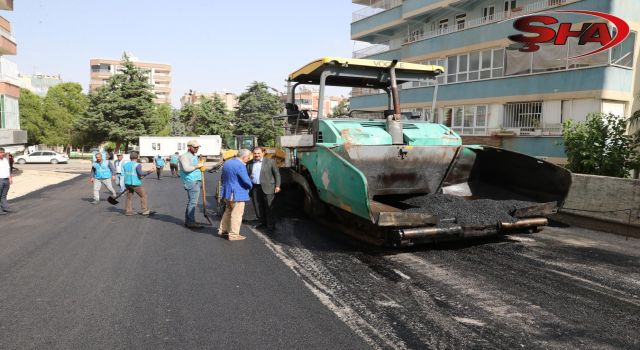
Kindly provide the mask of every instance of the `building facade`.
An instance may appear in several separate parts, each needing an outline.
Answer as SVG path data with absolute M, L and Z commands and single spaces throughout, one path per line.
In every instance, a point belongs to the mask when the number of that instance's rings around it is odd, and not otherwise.
M 228 92 L 213 92 L 207 93 L 190 91 L 184 94 L 180 99 L 181 105 L 184 105 L 188 103 L 197 104 L 201 103 L 202 99 L 206 98 L 211 99 L 218 97 L 224 102 L 226 106 L 228 111 L 233 111 L 237 108 L 238 104 L 238 95 Z
M 18 74 L 18 82 L 20 87 L 28 90 L 39 96 L 44 97 L 47 93 L 50 88 L 57 85 L 62 83 L 63 81 L 60 75 L 49 75 L 38 73 L 33 75 L 25 74 Z
M 310 111 L 311 117 L 317 117 L 317 112 L 319 109 L 320 104 L 319 99 L 319 90 L 307 88 L 305 87 L 297 88 L 295 99 L 295 103 L 300 110 L 305 110 Z M 347 100 L 347 97 L 341 96 L 325 96 L 324 101 L 323 109 L 326 115 L 332 115 L 334 108 L 339 105 L 342 101 Z M 283 102 L 286 101 L 287 96 L 283 97 Z
M 11 24 L 4 18 L 0 16 L 0 146 L 11 152 L 15 152 L 22 151 L 27 141 L 27 132 L 20 130 L 20 123 L 19 106 L 20 90 L 18 78 L 18 69 L 16 64 L 7 59 L 7 56 L 17 55 L 17 47 L 16 40 L 11 32 Z M 13 1 L 0 1 L 0 10 L 13 11 Z
M 148 78 L 148 82 L 151 86 L 156 97 L 153 101 L 158 104 L 167 104 L 171 103 L 171 66 L 167 64 L 144 62 L 139 61 L 136 57 L 128 57 L 133 62 L 135 66 L 140 68 L 147 72 Z M 93 91 L 107 82 L 109 78 L 122 70 L 121 60 L 105 59 L 98 59 L 90 59 L 90 90 Z
M 637 66 L 638 48 L 637 39 L 640 26 L 640 2 L 620 0 L 390 0 L 375 1 L 356 0 L 352 2 L 366 6 L 352 14 L 351 35 L 353 40 L 365 42 L 371 45 L 353 52 L 353 57 L 391 60 L 440 65 L 447 71 L 438 78 L 437 103 L 431 116 L 434 84 L 401 85 L 400 99 L 403 109 L 425 116 L 427 120 L 445 124 L 461 135 L 465 143 L 473 143 L 495 145 L 562 163 L 566 158 L 561 141 L 562 123 L 567 120 L 583 121 L 590 112 L 604 112 L 627 117 L 640 108 L 635 98 L 640 92 L 640 81 Z M 631 27 L 632 33 L 622 44 L 601 53 L 574 59 L 568 59 L 598 48 L 600 44 L 578 45 L 578 38 L 569 38 L 567 45 L 560 46 L 543 44 L 538 52 L 520 52 L 507 37 L 518 33 L 512 26 L 516 17 L 552 10 L 587 10 L 608 13 L 623 18 Z M 351 109 L 381 110 L 386 108 L 386 97 L 378 91 L 354 88 Z M 575 14 L 562 14 L 562 22 L 574 23 L 573 29 L 580 29 L 583 22 L 595 22 L 594 18 Z

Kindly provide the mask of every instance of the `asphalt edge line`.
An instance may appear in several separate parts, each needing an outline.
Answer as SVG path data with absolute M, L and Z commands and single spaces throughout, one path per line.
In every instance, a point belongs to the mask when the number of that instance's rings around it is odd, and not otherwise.
M 31 199 L 38 195 L 46 190 L 50 190 L 65 185 L 73 180 L 77 180 L 84 174 L 80 173 L 67 173 L 71 174 L 76 175 L 70 178 L 57 183 L 51 184 L 43 187 L 24 194 L 10 199 L 11 202 L 15 202 L 25 200 Z

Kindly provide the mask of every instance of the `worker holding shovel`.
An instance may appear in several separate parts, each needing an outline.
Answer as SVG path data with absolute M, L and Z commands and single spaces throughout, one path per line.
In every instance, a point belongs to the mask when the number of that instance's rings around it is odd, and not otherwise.
M 123 166 L 125 189 L 127 197 L 126 198 L 126 211 L 125 215 L 129 216 L 133 216 L 134 214 L 132 206 L 133 198 L 133 193 L 137 194 L 140 198 L 142 212 L 139 214 L 146 216 L 156 213 L 148 209 L 147 195 L 142 182 L 142 178 L 154 172 L 154 170 L 146 171 L 146 172 L 142 170 L 142 165 L 138 163 L 138 156 L 137 152 L 132 152 L 130 156 L 131 161 L 124 164 Z
M 185 213 L 185 221 L 184 225 L 188 228 L 197 229 L 204 227 L 195 221 L 195 213 L 198 202 L 202 184 L 203 173 L 206 169 L 204 164 L 204 160 L 199 160 L 196 154 L 198 152 L 200 145 L 197 140 L 192 140 L 187 143 L 188 152 L 180 156 L 179 162 L 180 172 L 180 176 L 188 196 L 188 201 Z

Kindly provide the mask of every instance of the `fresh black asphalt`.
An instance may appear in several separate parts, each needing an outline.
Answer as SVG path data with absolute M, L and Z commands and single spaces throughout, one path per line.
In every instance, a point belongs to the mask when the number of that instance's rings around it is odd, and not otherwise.
M 276 256 L 247 226 L 242 226 L 248 240 L 232 243 L 216 236 L 213 228 L 190 230 L 182 226 L 186 196 L 179 179 L 166 176 L 160 181 L 152 178 L 145 180 L 151 208 L 158 213 L 152 217 L 124 217 L 124 197 L 118 207 L 103 201 L 98 205 L 90 205 L 91 187 L 85 176 L 26 196 L 11 203 L 18 212 L 0 218 L 0 349 L 175 349 L 214 348 L 218 349 L 365 348 L 366 344 L 314 296 L 299 277 Z M 210 176 L 208 187 L 212 192 L 214 179 Z

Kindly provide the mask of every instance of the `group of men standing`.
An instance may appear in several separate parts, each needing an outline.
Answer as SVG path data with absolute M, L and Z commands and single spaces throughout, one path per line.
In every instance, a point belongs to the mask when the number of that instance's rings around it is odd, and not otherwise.
M 225 161 L 221 176 L 222 186 L 221 196 L 225 203 L 225 210 L 220 223 L 218 234 L 229 240 L 242 240 L 246 237 L 239 234 L 246 202 L 251 200 L 260 223 L 257 227 L 270 231 L 274 230 L 276 221 L 273 208 L 274 197 L 280 190 L 281 181 L 280 174 L 275 161 L 264 157 L 264 149 L 257 146 L 252 152 L 245 149 L 239 150 L 235 158 Z M 155 213 L 149 209 L 146 191 L 143 186 L 143 178 L 155 171 L 143 171 L 136 152 L 131 152 L 130 161 L 124 162 L 121 154 L 117 154 L 117 158 L 113 163 L 105 159 L 101 153 L 96 154 L 92 169 L 91 183 L 93 184 L 94 196 L 93 204 L 99 204 L 99 192 L 104 185 L 114 196 L 118 195 L 111 184 L 115 180 L 121 193 L 126 192 L 126 216 L 134 215 L 132 207 L 133 195 L 139 195 L 141 203 L 142 215 L 150 215 Z M 195 215 L 202 187 L 203 174 L 206 169 L 203 159 L 199 159 L 197 155 L 200 145 L 195 139 L 187 142 L 187 152 L 180 156 L 176 153 L 170 157 L 171 172 L 174 176 L 179 174 L 187 195 L 184 224 L 187 228 L 198 229 L 204 227 L 196 221 Z M 161 179 L 161 173 L 164 167 L 164 159 L 159 155 L 155 160 L 157 178 Z

